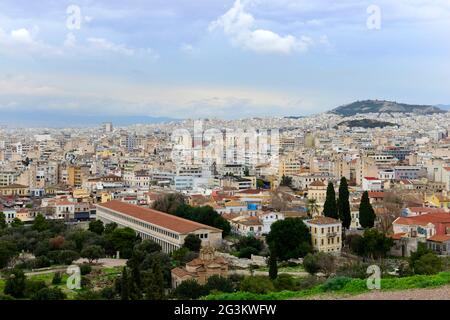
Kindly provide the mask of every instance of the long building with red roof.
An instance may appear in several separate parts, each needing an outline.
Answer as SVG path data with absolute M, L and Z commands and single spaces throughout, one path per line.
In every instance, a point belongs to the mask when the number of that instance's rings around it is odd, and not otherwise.
M 114 200 L 101 204 L 97 204 L 97 219 L 107 223 L 115 222 L 122 227 L 129 227 L 136 231 L 143 239 L 150 239 L 161 245 L 163 251 L 169 253 L 180 248 L 184 243 L 185 237 L 189 234 L 195 234 L 202 240 L 202 244 L 216 247 L 220 246 L 222 239 L 222 230 L 156 210 L 134 205 L 124 202 Z

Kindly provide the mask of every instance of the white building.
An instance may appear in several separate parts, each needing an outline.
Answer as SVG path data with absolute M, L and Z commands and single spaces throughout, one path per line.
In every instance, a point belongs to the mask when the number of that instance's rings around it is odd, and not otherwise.
M 364 191 L 381 191 L 384 189 L 384 185 L 382 180 L 374 177 L 364 177 L 362 181 L 362 187 Z
M 119 201 L 114 200 L 108 202 L 96 205 L 97 209 L 97 219 L 107 223 L 115 222 L 121 227 L 128 227 L 132 229 L 144 239 L 150 239 L 161 245 L 163 252 L 169 253 L 180 248 L 184 243 L 185 237 L 189 234 L 196 234 L 202 241 L 202 245 L 209 245 L 215 247 L 219 247 L 222 243 L 222 230 L 162 212 L 134 205 Z

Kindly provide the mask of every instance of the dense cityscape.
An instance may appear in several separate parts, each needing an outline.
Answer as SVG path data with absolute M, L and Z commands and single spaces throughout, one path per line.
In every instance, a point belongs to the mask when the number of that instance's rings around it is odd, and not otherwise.
M 18 317 L 28 313 L 60 318 L 69 315 L 107 319 L 140 312 L 153 319 L 261 318 L 280 319 L 303 316 L 305 310 L 326 317 L 360 317 L 369 313 L 419 317 L 419 310 L 429 313 L 431 304 L 422 306 L 421 299 L 441 304 L 450 299 L 450 46 L 450 0 L 316 0 L 198 0 L 194 1 L 120 0 L 1 0 L 0 13 L 0 314 L 5 317 L 9 309 Z
M 67 129 L 16 129 L 4 127 L 0 135 L 0 182 L 1 268 L 16 275 L 14 279 L 3 278 L 3 297 L 41 299 L 61 298 L 82 299 L 197 299 L 205 296 L 210 299 L 252 298 L 289 291 L 288 297 L 345 291 L 347 284 L 366 279 L 368 266 L 378 265 L 381 279 L 399 279 L 426 275 L 448 281 L 450 242 L 450 162 L 449 113 L 443 111 L 427 114 L 381 112 L 377 114 L 363 112 L 345 117 L 337 110 L 308 117 L 263 118 L 223 121 L 215 119 L 194 120 L 122 127 L 106 122 L 96 127 Z M 66 286 L 69 277 L 64 266 L 80 266 L 82 276 L 72 289 Z M 355 120 L 373 121 L 390 124 L 381 128 L 348 126 Z M 228 144 L 206 138 L 213 127 Z M 264 140 L 269 143 L 252 151 L 249 145 Z M 17 280 L 25 277 L 31 284 L 18 288 Z M 221 154 L 211 157 L 208 149 L 223 150 Z M 363 287 L 350 294 L 362 293 L 369 290 Z M 39 280 L 45 275 L 52 285 Z

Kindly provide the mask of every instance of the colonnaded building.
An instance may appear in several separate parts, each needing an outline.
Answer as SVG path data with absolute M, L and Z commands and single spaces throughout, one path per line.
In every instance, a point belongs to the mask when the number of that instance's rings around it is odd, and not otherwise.
M 134 205 L 119 201 L 114 200 L 101 204 L 97 204 L 97 210 L 96 214 L 97 220 L 102 220 L 105 224 L 115 222 L 120 227 L 128 227 L 136 231 L 137 234 L 141 236 L 143 240 L 148 239 L 152 240 L 161 245 L 163 252 L 169 253 L 182 247 L 185 237 L 189 234 L 196 234 L 202 241 L 202 246 L 208 246 L 219 247 L 222 242 L 222 230 L 156 210 Z

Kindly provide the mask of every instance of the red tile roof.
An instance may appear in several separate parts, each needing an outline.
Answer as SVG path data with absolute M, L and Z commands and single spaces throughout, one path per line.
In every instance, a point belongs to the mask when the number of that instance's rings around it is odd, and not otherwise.
M 318 180 L 317 180 L 313 182 L 309 185 L 311 186 L 324 187 L 325 185 L 322 181 Z
M 420 213 L 424 212 L 429 213 L 446 213 L 446 211 L 442 209 L 438 208 L 420 207 L 410 207 L 406 209 L 409 209 L 411 212 Z
M 402 237 L 406 235 L 406 233 L 398 233 L 394 234 L 387 236 L 394 240 L 398 240 L 402 238 Z
M 436 224 L 437 223 L 450 223 L 450 213 L 443 212 L 440 212 L 436 213 L 430 213 L 418 216 L 410 217 L 400 217 L 396 219 L 393 223 L 401 225 L 420 225 L 424 226 L 430 223 Z
M 185 219 L 166 213 L 152 209 L 146 208 L 131 204 L 115 200 L 96 205 L 96 206 L 116 211 L 150 223 L 182 234 L 186 234 L 201 229 L 208 229 L 217 232 L 221 232 L 221 230 L 213 227 L 189 220 Z
M 427 239 L 428 240 L 436 242 L 443 242 L 450 241 L 450 235 L 435 235 Z
M 340 221 L 336 219 L 330 217 L 318 216 L 306 222 L 313 224 L 322 225 L 331 224 L 335 224 L 340 223 Z
M 372 191 L 368 192 L 369 197 L 372 198 L 384 198 L 385 196 L 385 192 L 379 192 Z

